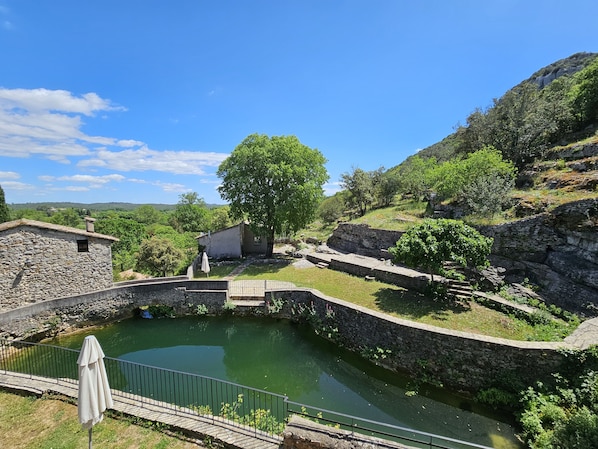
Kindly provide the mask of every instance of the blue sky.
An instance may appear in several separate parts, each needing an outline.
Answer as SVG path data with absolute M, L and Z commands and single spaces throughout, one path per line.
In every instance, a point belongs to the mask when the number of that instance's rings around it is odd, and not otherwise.
M 338 190 L 340 175 L 356 166 L 365 170 L 395 166 L 409 156 L 449 135 L 477 107 L 487 107 L 492 100 L 545 65 L 580 51 L 598 52 L 598 3 L 594 0 L 421 0 L 253 0 L 106 0 L 91 2 L 76 0 L 0 0 L 0 181 L 7 203 L 54 201 L 90 202 L 176 203 L 181 193 L 195 191 L 209 203 L 222 203 L 216 189 L 219 183 L 215 173 L 219 164 L 248 134 L 296 135 L 303 144 L 319 149 L 328 160 L 329 183 L 324 187 L 328 195 Z

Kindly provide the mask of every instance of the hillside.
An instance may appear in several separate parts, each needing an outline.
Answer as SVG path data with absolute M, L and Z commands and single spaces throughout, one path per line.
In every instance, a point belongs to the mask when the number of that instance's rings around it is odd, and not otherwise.
M 505 93 L 500 99 L 494 99 L 494 105 L 486 111 L 478 109 L 469 116 L 467 124 L 459 127 L 456 131 L 439 142 L 421 150 L 418 155 L 425 158 L 435 157 L 439 161 L 446 161 L 462 153 L 466 153 L 474 149 L 467 148 L 466 135 L 468 129 L 472 128 L 476 118 L 480 115 L 488 116 L 492 110 L 499 109 L 507 100 L 511 101 L 509 109 L 513 109 L 524 107 L 523 103 L 527 100 L 522 94 L 523 86 L 532 85 L 541 92 L 557 79 L 572 81 L 572 77 L 596 61 L 598 53 L 581 52 L 560 60 L 540 69 Z M 542 150 L 556 143 L 569 143 L 578 140 L 581 131 L 583 139 L 593 133 L 597 126 L 598 117 L 594 114 L 593 118 L 588 123 L 584 123 L 581 127 L 574 124 L 567 125 L 567 129 L 555 141 L 544 144 Z M 556 108 L 562 98 L 552 93 L 546 100 L 550 108 Z M 501 111 L 505 121 L 514 117 L 508 111 Z M 568 86 L 565 86 L 567 96 L 573 89 Z M 538 125 L 550 125 L 554 127 L 554 123 L 545 122 Z M 526 126 L 526 122 L 522 121 L 514 125 Z M 543 159 L 543 151 L 539 153 L 540 159 Z M 537 103 L 529 106 L 537 108 Z M 500 145 L 494 145 L 501 151 Z M 496 142 L 485 142 L 490 145 Z M 514 97 L 515 101 L 510 100 Z M 598 101 L 597 97 L 593 100 Z

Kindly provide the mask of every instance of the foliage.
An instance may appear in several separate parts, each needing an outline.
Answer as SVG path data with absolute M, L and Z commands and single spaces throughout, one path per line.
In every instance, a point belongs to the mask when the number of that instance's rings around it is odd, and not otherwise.
M 583 70 L 574 75 L 575 82 L 569 94 L 579 128 L 582 128 L 594 122 L 598 119 L 598 57 L 593 62 Z
M 216 231 L 230 227 L 234 224 L 230 216 L 230 208 L 228 205 L 210 209 L 210 230 Z
M 69 209 L 60 210 L 56 212 L 51 216 L 50 221 L 53 223 L 64 226 L 73 227 L 82 227 L 84 223 L 82 215 L 79 212 L 72 208 L 67 208 Z
M 237 219 L 248 219 L 252 230 L 258 235 L 265 236 L 267 240 L 267 257 L 272 256 L 275 234 L 292 234 L 308 224 L 313 218 L 323 195 L 322 187 L 329 177 L 324 166 L 325 158 L 317 149 L 312 149 L 304 145 L 294 136 L 272 136 L 252 134 L 237 146 L 232 153 L 219 167 L 217 173 L 222 179 L 222 183 L 218 190 L 223 198 L 230 203 L 231 216 Z
M 170 241 L 174 247 L 180 251 L 182 255 L 179 261 L 178 265 L 174 271 L 175 274 L 181 274 L 186 273 L 187 268 L 191 265 L 198 253 L 196 234 L 192 232 L 178 232 L 170 226 L 164 225 L 153 225 L 148 228 L 148 235 L 164 238 Z
M 482 217 L 491 217 L 497 214 L 510 204 L 509 199 L 509 194 L 514 186 L 514 179 L 511 177 L 505 177 L 497 175 L 497 176 L 478 177 L 461 191 L 461 197 L 467 206 L 470 213 Z
M 236 309 L 236 304 L 232 301 L 229 300 L 225 301 L 222 307 L 224 311 L 233 313 L 232 312 Z
M 512 163 L 503 159 L 499 151 L 492 147 L 485 147 L 468 155 L 463 159 L 455 159 L 443 163 L 434 167 L 428 175 L 434 190 L 438 194 L 441 199 L 445 199 L 455 197 L 462 197 L 465 191 L 471 189 L 472 184 L 480 184 L 486 181 L 498 178 L 503 179 L 505 183 L 510 186 L 513 181 L 515 173 L 515 169 Z
M 493 101 L 493 105 L 486 110 L 476 109 L 467 119 L 467 124 L 457 129 L 458 152 L 469 153 L 490 145 L 498 149 L 505 159 L 509 159 L 519 168 L 542 156 L 549 147 L 565 137 L 582 130 L 589 124 L 595 123 L 598 118 L 598 60 L 593 56 L 593 61 L 582 70 L 573 75 L 562 76 L 541 88 L 532 80 L 521 83 L 505 93 L 502 97 Z
M 136 221 L 143 224 L 148 225 L 159 223 L 164 224 L 166 220 L 166 214 L 158 210 L 154 207 L 150 205 L 142 205 L 134 210 L 134 217 Z
M 318 215 L 323 222 L 328 224 L 333 223 L 340 219 L 343 216 L 345 208 L 345 198 L 344 192 L 339 192 L 334 195 L 326 198 L 321 202 L 318 208 Z
M 401 236 L 395 247 L 389 249 L 395 263 L 404 263 L 411 267 L 424 267 L 431 273 L 433 282 L 433 273 L 441 270 L 444 261 L 453 261 L 462 266 L 488 266 L 487 257 L 490 253 L 493 240 L 483 236 L 476 230 L 460 221 L 447 219 L 426 219 L 421 223 L 414 226 Z
M 277 298 L 273 295 L 272 294 L 271 301 L 266 302 L 268 313 L 272 314 L 276 314 L 280 312 L 283 308 L 286 302 L 285 300 L 281 298 Z
M 198 196 L 195 191 L 179 195 L 179 201 L 175 209 L 169 218 L 169 224 L 179 232 L 193 232 L 197 233 L 209 230 L 209 213 L 204 200 Z
M 348 193 L 347 201 L 349 206 L 357 208 L 360 217 L 366 213 L 367 208 L 371 206 L 375 198 L 374 172 L 367 172 L 359 168 L 353 168 L 351 173 L 343 173 L 341 176 L 341 185 Z
M 140 244 L 138 255 L 137 266 L 138 271 L 146 272 L 155 276 L 166 276 L 174 272 L 178 265 L 183 255 L 180 250 L 175 247 L 170 240 L 159 237 L 153 237 L 146 239 Z
M 5 201 L 5 196 L 4 191 L 0 185 L 0 223 L 10 221 L 10 213 L 7 205 Z
M 176 315 L 173 307 L 168 305 L 160 304 L 152 305 L 147 306 L 147 310 L 153 318 L 175 318 Z
M 244 408 L 244 398 L 243 394 L 238 394 L 236 401 L 232 403 L 221 403 L 220 417 L 239 423 L 253 427 L 259 430 L 273 434 L 280 434 L 284 430 L 285 422 L 279 422 L 270 410 L 262 409 L 250 409 L 247 413 L 243 413 Z
M 435 158 L 426 158 L 416 155 L 409 158 L 402 164 L 391 172 L 396 172 L 399 185 L 398 191 L 404 194 L 411 194 L 417 202 L 432 188 L 432 179 L 429 177 L 433 169 L 437 166 L 437 162 Z
M 134 267 L 135 263 L 135 254 L 138 250 L 141 242 L 146 237 L 145 226 L 134 220 L 123 218 L 116 216 L 112 216 L 101 219 L 98 219 L 95 224 L 95 230 L 100 233 L 117 237 L 120 241 L 112 243 L 113 267 L 119 271 L 123 271 Z
M 399 191 L 400 187 L 400 179 L 397 173 L 392 171 L 387 171 L 381 174 L 377 177 L 375 185 L 375 192 L 378 203 L 381 207 L 389 207 L 393 202 L 394 198 Z

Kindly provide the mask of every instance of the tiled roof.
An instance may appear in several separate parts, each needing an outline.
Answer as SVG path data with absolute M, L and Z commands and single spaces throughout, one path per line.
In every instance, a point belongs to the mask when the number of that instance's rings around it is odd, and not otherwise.
M 0 233 L 7 230 L 23 226 L 26 226 L 66 233 L 75 234 L 87 237 L 91 237 L 99 239 L 110 240 L 115 242 L 120 240 L 118 238 L 93 232 L 89 232 L 83 229 L 74 228 L 50 223 L 26 219 L 20 219 L 13 221 L 0 223 Z

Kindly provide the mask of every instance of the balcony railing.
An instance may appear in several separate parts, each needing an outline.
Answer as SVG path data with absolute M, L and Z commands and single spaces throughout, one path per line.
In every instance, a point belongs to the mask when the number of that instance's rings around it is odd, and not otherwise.
M 353 432 L 358 439 L 360 434 L 396 441 L 416 448 L 439 449 L 491 449 L 485 446 L 466 442 L 318 408 L 291 401 L 285 396 L 209 377 L 145 365 L 105 356 L 104 361 L 113 397 L 133 401 L 140 407 L 152 405 L 175 410 L 179 414 L 215 419 L 225 419 L 228 424 L 272 435 L 281 435 L 289 416 L 298 415 L 317 422 Z M 0 373 L 43 377 L 70 384 L 78 383 L 78 350 L 27 342 L 11 342 L 0 339 Z

